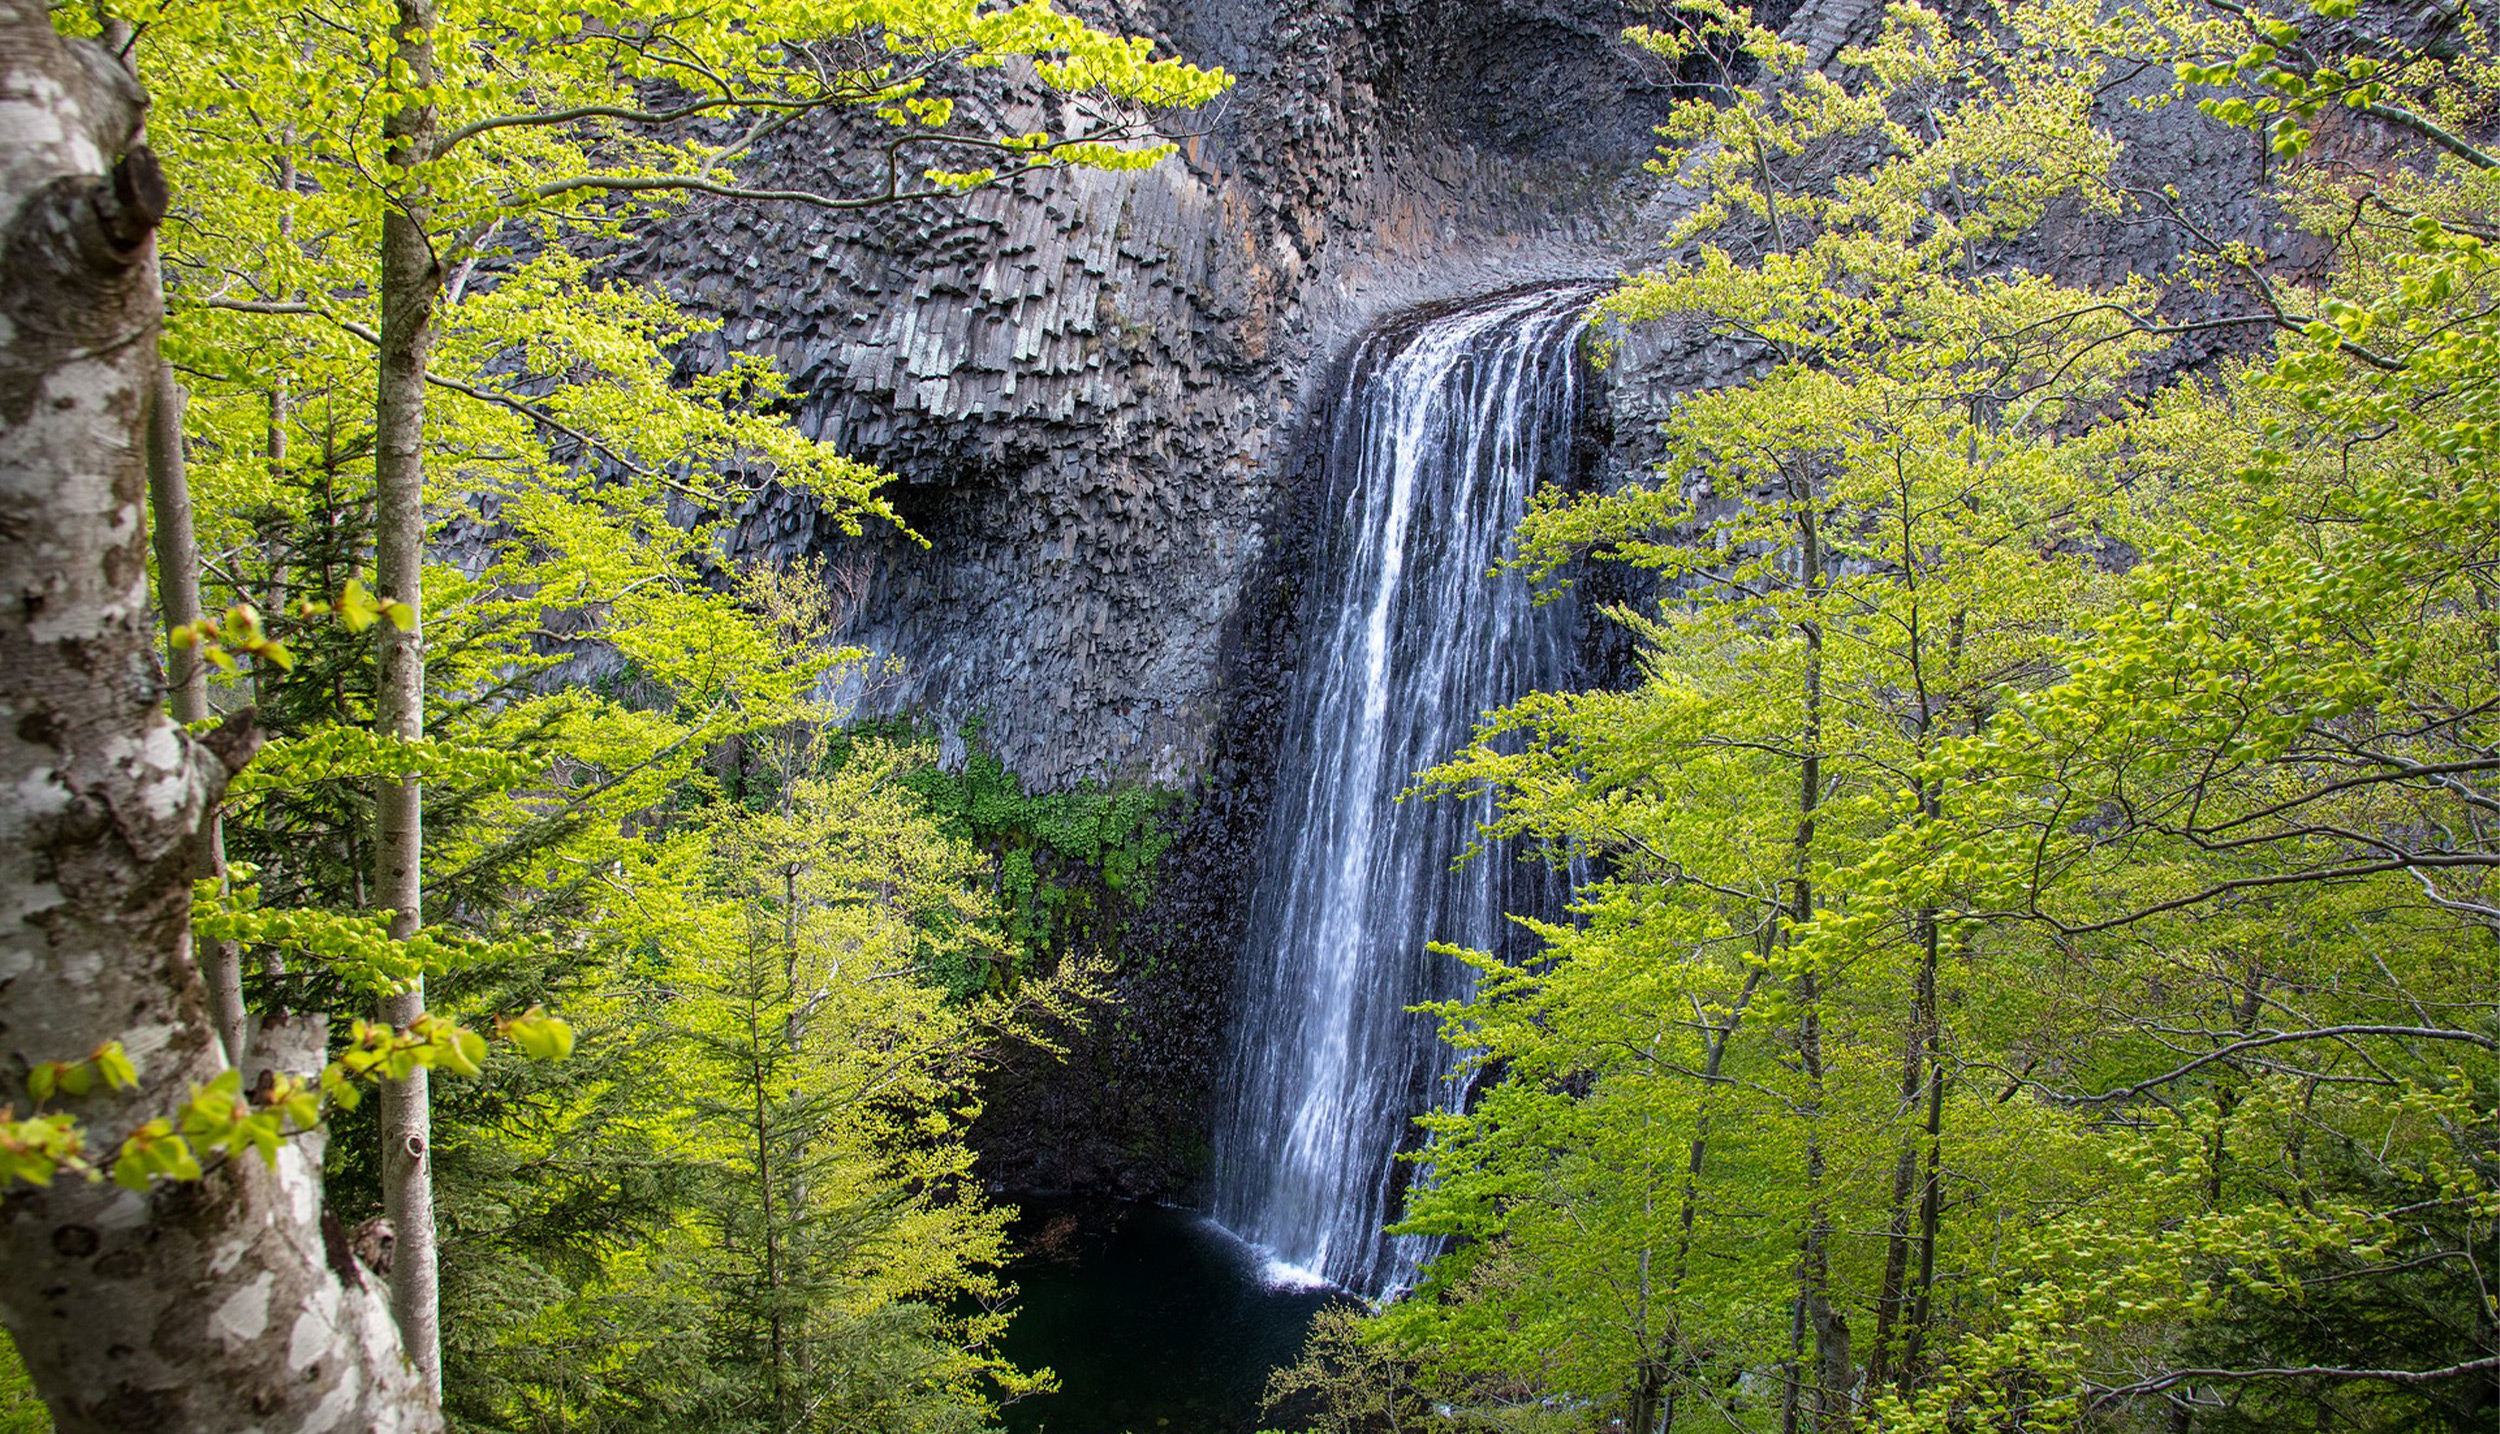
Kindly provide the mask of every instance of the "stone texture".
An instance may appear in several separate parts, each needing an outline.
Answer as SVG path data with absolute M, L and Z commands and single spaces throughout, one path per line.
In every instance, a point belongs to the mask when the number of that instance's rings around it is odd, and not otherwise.
M 1336 0 L 1230 0 L 1212 5 L 1092 6 L 1097 19 L 1166 38 L 1176 52 L 1235 70 L 1239 85 L 1206 113 L 1169 119 L 1184 155 L 1146 174 L 1050 173 L 958 203 L 843 217 L 794 205 L 705 205 L 662 229 L 636 264 L 723 325 L 686 356 L 707 367 L 732 349 L 771 353 L 796 382 L 801 427 L 901 476 L 896 502 L 928 548 L 889 532 L 846 540 L 806 500 L 775 494 L 734 515 L 734 547 L 750 559 L 822 554 L 856 610 L 848 637 L 904 660 L 902 672 L 856 694 L 864 713 L 914 712 L 949 732 L 976 715 L 1011 768 L 1041 786 L 1106 775 L 1183 782 L 1205 768 L 1223 708 L 1223 636 L 1288 504 L 1282 460 L 1329 362 L 1371 320 L 1400 307 L 1531 282 L 1612 274 L 1637 259 L 1656 222 L 1638 166 L 1665 94 L 1614 40 L 1615 6 L 1590 0 L 1351 5 Z M 769 185 L 836 187 L 845 136 L 838 125 L 775 136 L 754 174 Z
M 1107 776 L 1185 783 L 1207 769 L 1232 692 L 1220 656 L 1265 553 L 1293 514 L 1289 455 L 1331 364 L 1368 324 L 1397 309 L 1529 283 L 1611 275 L 1648 261 L 1679 200 L 1642 170 L 1673 78 L 1615 38 L 1629 13 L 1613 0 L 1095 0 L 1078 9 L 1237 75 L 1237 87 L 1203 113 L 1165 117 L 1183 155 L 1145 174 L 1049 173 L 952 203 L 837 215 L 796 205 L 703 204 L 657 232 L 636 263 L 723 326 L 688 349 L 689 366 L 712 366 L 732 349 L 770 353 L 795 380 L 802 429 L 897 473 L 896 503 L 927 547 L 888 530 L 847 539 L 806 500 L 775 492 L 734 516 L 733 549 L 750 560 L 822 555 L 852 614 L 848 636 L 903 663 L 854 694 L 863 714 L 914 713 L 948 735 L 975 716 L 1012 770 L 1042 787 Z M 2221 197 L 2240 232 L 2281 241 L 2257 204 L 2258 148 L 2177 111 L 2147 117 L 2113 94 L 2107 112 L 2133 143 L 2129 177 Z M 1674 393 L 1730 377 L 1744 360 L 1726 347 L 1642 335 L 1614 368 L 1616 473 L 1645 467 L 1655 420 Z M 2158 231 L 2069 220 L 2005 260 L 2092 280 L 2166 267 L 2178 244 Z M 768 186 L 843 189 L 861 131 L 838 120 L 778 133 L 758 153 L 752 177 Z M 1788 0 L 1759 10 L 1822 61 L 1872 34 L 1876 0 Z M 989 113 L 1006 129 L 1049 119 L 1031 98 Z M 2172 359 L 2192 368 L 2211 346 Z
M 903 663 L 853 694 L 862 714 L 910 713 L 951 734 L 968 718 L 1029 785 L 1143 778 L 1193 787 L 1198 799 L 1152 903 L 1125 938 L 1122 1010 L 1077 1044 L 1066 1066 L 1021 1059 L 1000 1073 L 981 1139 L 996 1177 L 1019 1186 L 1184 1194 L 1203 1146 L 1203 1107 L 1229 1019 L 1232 959 L 1294 652 L 1318 476 L 1308 443 L 1353 337 L 1396 310 L 1528 284 L 1610 276 L 1649 261 L 1680 200 L 1642 170 L 1673 79 L 1616 41 L 1629 12 L 1608 0 L 1102 0 L 1075 8 L 1237 74 L 1237 88 L 1203 113 L 1168 118 L 1183 155 L 1147 174 L 1052 173 L 955 203 L 839 217 L 791 206 L 699 206 L 656 234 L 639 263 L 724 327 L 686 357 L 707 366 L 734 348 L 772 354 L 795 379 L 802 428 L 900 475 L 895 501 L 926 546 L 889 531 L 849 539 L 802 498 L 772 493 L 733 517 L 733 550 L 748 561 L 822 557 L 851 614 L 847 636 Z M 1732 342 L 1664 325 L 1629 335 L 1600 394 L 1582 481 L 1609 484 L 1652 465 L 1658 424 L 1680 393 L 1741 378 L 1754 357 Z M 2112 93 L 2106 115 L 2130 141 L 2129 177 L 2215 200 L 2238 233 L 2279 245 L 2283 233 L 2257 200 L 2260 154 L 2181 109 L 2146 115 Z M 2067 215 L 1996 261 L 2093 281 L 2171 269 L 2181 236 Z M 1825 63 L 1873 33 L 1877 0 L 1785 0 L 1756 10 Z M 774 136 L 753 177 L 776 187 L 838 187 L 847 133 L 837 124 Z M 2162 378 L 2262 337 L 2253 330 L 2173 353 Z M 1626 670 L 1621 637 L 1592 629 L 1588 658 L 1597 670 Z M 1593 596 L 1638 596 L 1638 583 L 1599 573 Z M 1002 124 L 1028 129 L 1039 113 L 999 112 Z

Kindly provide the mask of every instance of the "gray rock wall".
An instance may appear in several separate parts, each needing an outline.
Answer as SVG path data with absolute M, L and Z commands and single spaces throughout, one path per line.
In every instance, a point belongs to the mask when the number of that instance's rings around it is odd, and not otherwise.
M 901 662 L 853 693 L 862 714 L 910 713 L 950 734 L 969 718 L 1028 785 L 1139 777 L 1193 787 L 1197 798 L 1152 902 L 1126 937 L 1121 1010 L 1075 1040 L 1067 1064 L 1016 1056 L 994 1081 L 979 1138 L 993 1176 L 1018 1186 L 1183 1195 L 1203 1150 L 1204 1106 L 1230 1019 L 1230 967 L 1293 658 L 1304 556 L 1319 513 L 1307 440 L 1353 337 L 1390 311 L 1535 282 L 1610 275 L 1649 261 L 1676 202 L 1642 169 L 1670 81 L 1615 40 L 1626 13 L 1614 0 L 1117 0 L 1092 13 L 1239 76 L 1236 89 L 1203 114 L 1170 119 L 1184 155 L 1146 174 L 1055 173 L 949 205 L 840 218 L 794 207 L 705 207 L 662 231 L 640 262 L 724 328 L 687 361 L 707 365 L 732 348 L 772 353 L 795 379 L 802 427 L 900 475 L 895 501 L 926 546 L 888 531 L 847 539 L 804 499 L 775 494 L 734 515 L 734 547 L 748 560 L 822 559 L 850 614 L 847 636 Z M 1589 482 L 1647 469 L 1677 394 L 1742 377 L 1752 357 L 1730 341 L 1662 325 L 1629 336 L 1609 375 Z M 2147 119 L 2112 96 L 2111 122 L 2132 127 L 2141 171 L 2232 202 L 2232 223 L 2262 235 L 2254 155 L 2180 110 Z M 2075 218 L 2000 259 L 2090 279 L 2161 270 L 2176 258 L 2176 236 Z M 1870 34 L 1877 0 L 1808 0 L 1757 10 L 1824 61 Z M 794 187 L 838 184 L 847 135 L 834 126 L 778 136 L 761 156 L 760 181 Z M 1620 635 L 1592 632 L 1591 662 L 1624 664 Z M 2228 338 L 2175 356 L 2174 369 L 2205 362 Z
M 1611 275 L 1649 260 L 1675 200 L 1642 171 L 1672 78 L 1616 39 L 1630 8 L 1602 0 L 1099 0 L 1087 13 L 1237 75 L 1236 89 L 1203 112 L 1166 119 L 1184 154 L 1145 174 L 1053 173 L 956 202 L 842 217 L 793 205 L 707 205 L 659 232 L 639 264 L 724 327 L 687 355 L 697 365 L 735 349 L 771 353 L 796 381 L 801 427 L 899 475 L 896 502 L 927 547 L 889 531 L 847 540 L 805 500 L 776 494 L 735 515 L 735 548 L 748 559 L 823 558 L 851 613 L 848 637 L 900 662 L 854 692 L 862 714 L 911 713 L 949 734 L 974 717 L 1011 768 L 1041 787 L 1098 775 L 1183 783 L 1205 770 L 1229 698 L 1223 638 L 1292 505 L 1287 461 L 1328 363 L 1388 311 L 1542 280 Z M 1614 372 L 1618 470 L 1645 464 L 1648 434 L 1673 393 L 1728 377 L 1743 356 L 1664 338 L 1636 343 Z M 2232 195 L 2253 227 L 2257 152 L 2193 117 L 2145 119 L 2112 100 L 2112 120 L 2135 132 L 2145 173 Z M 2087 279 L 2164 265 L 2175 245 L 2156 232 L 2076 223 L 2015 258 Z M 861 134 L 836 122 L 777 135 L 759 155 L 754 177 L 769 185 L 838 189 Z M 1760 10 L 1823 60 L 1871 33 L 1877 0 L 1787 0 Z M 1051 118 L 1030 107 L 997 119 L 1018 128 Z
M 1616 43 L 1612 0 L 1348 4 L 1341 0 L 1221 0 L 1221 4 L 1102 7 L 1100 17 L 1238 74 L 1237 88 L 1205 113 L 1170 119 L 1185 154 L 1145 174 L 1053 173 L 963 201 L 852 218 L 793 206 L 708 206 L 665 228 L 638 263 L 724 327 L 688 356 L 705 365 L 732 349 L 771 353 L 796 381 L 801 427 L 901 476 L 896 501 L 927 548 L 890 532 L 846 540 L 805 500 L 777 494 L 732 517 L 741 555 L 773 562 L 820 554 L 853 611 L 848 637 L 902 662 L 856 694 L 862 713 L 913 712 L 948 733 L 975 716 L 1010 767 L 1038 786 L 1103 775 L 1181 782 L 1203 769 L 1224 704 L 1223 635 L 1286 507 L 1283 463 L 1321 367 L 1377 316 L 1408 305 L 1546 279 L 1611 274 L 1637 259 L 1655 225 L 1638 165 L 1665 94 Z M 837 185 L 846 134 L 830 126 L 775 138 L 755 176 L 773 185 Z

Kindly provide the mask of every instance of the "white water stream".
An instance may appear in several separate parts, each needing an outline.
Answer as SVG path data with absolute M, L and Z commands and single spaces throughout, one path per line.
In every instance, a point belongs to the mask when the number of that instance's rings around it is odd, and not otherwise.
M 1504 912 L 1555 913 L 1564 893 L 1555 875 L 1498 847 L 1452 871 L 1488 810 L 1483 801 L 1398 801 L 1414 774 L 1456 752 L 1484 713 L 1567 678 L 1576 619 L 1568 601 L 1537 608 L 1519 575 L 1492 576 L 1538 483 L 1561 480 L 1569 464 L 1581 369 L 1572 350 L 1590 292 L 1576 288 L 1511 294 L 1387 327 L 1367 340 L 1351 365 L 1327 453 L 1331 503 L 1273 798 L 1215 1147 L 1212 1205 L 1217 1220 L 1265 1250 L 1277 1280 L 1322 1282 L 1374 1297 L 1411 1285 L 1429 1252 L 1426 1240 L 1382 1235 L 1408 1174 L 1396 1154 L 1415 1145 L 1415 1117 L 1458 1096 L 1433 1020 L 1407 1007 L 1467 994 L 1467 968 L 1426 948 L 1433 941 L 1516 952 L 1523 937 Z

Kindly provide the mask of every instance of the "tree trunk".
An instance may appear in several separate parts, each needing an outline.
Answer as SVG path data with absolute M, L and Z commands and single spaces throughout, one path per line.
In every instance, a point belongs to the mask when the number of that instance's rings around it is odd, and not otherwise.
M 1660 1423 L 1663 1394 L 1668 1381 L 1668 1367 L 1664 1360 L 1654 1357 L 1645 1357 L 1638 1362 L 1634 1386 L 1623 1420 L 1623 1428 L 1630 1434 L 1656 1434 L 1667 1426 Z
M 774 1198 L 775 1171 L 772 1156 L 772 1132 L 768 1101 L 773 1068 L 764 1055 L 762 1028 L 750 1018 L 748 1036 L 754 1053 L 750 1068 L 757 1187 L 760 1205 L 762 1272 L 767 1315 L 771 1391 L 775 1431 L 786 1430 L 790 1424 L 791 1403 L 786 1356 L 787 1342 L 780 1262 L 780 1242 Z
M 199 623 L 204 613 L 200 590 L 200 562 L 185 466 L 183 418 L 188 396 L 176 380 L 171 364 L 159 358 L 151 374 L 146 441 L 152 541 L 157 562 L 159 604 L 167 629 Z M 242 990 L 239 944 L 227 941 L 212 944 L 203 955 L 204 974 L 215 1023 L 228 1063 L 240 1067 L 246 1059 L 247 1019 Z M 197 645 L 167 645 L 167 668 L 172 716 L 180 723 L 195 724 L 210 716 L 206 668 Z M 221 819 L 212 811 L 194 877 L 221 878 L 225 869 Z
M 1921 991 L 1928 1037 L 1928 1078 L 1924 1160 L 1919 1209 L 1917 1263 L 1900 1366 L 1903 1380 L 1916 1380 L 1922 1372 L 1925 1341 L 1932 1324 L 1936 1258 L 1942 1206 L 1941 1175 L 1941 1136 L 1946 1080 L 1943 1064 L 1941 1010 L 1934 982 L 1933 962 L 1929 963 L 1927 986 Z
M 1901 1115 L 1907 1118 L 1926 1108 L 1916 1134 L 1903 1137 L 1897 1155 L 1887 1234 L 1887 1253 L 1877 1305 L 1877 1324 L 1866 1377 L 1870 1396 L 1896 1380 L 1905 1383 L 1915 1378 L 1914 1362 L 1929 1311 L 1928 1288 L 1932 1282 L 1941 1119 L 1941 1031 L 1937 989 L 1941 934 L 1936 909 L 1927 906 L 1917 916 L 1920 956 L 1900 1084 Z M 1933 821 L 1940 811 L 1933 785 L 1923 787 L 1922 810 Z M 1920 1257 L 1915 1291 L 1911 1271 L 1913 1248 Z
M 1763 967 L 1757 964 L 1746 977 L 1723 1022 L 1712 1025 L 1704 1016 L 1703 1023 L 1709 1030 L 1700 1103 L 1687 1156 L 1680 1199 L 1678 1240 L 1665 1298 L 1672 1304 L 1680 1303 L 1695 1240 L 1699 1186 L 1707 1156 L 1716 1090 L 1728 1049 L 1761 982 Z M 1671 1316 L 1668 1333 L 1669 1350 L 1657 1429 L 1673 1431 L 1681 1385 L 1675 1376 L 1693 1369 L 1694 1362 L 1685 1351 L 1680 1316 Z M 1762 954 L 1767 956 L 1768 929 Z
M 387 620 L 376 625 L 379 671 L 377 728 L 383 735 L 413 740 L 423 736 L 424 684 L 422 647 L 423 459 L 426 378 L 442 272 L 427 232 L 421 166 L 432 140 L 435 118 L 430 105 L 414 99 L 393 110 L 384 123 L 391 161 L 405 170 L 404 187 L 385 211 L 379 281 L 380 331 L 376 443 L 376 589 L 382 601 L 404 603 L 412 616 L 406 630 Z M 440 1389 L 437 1263 L 430 1179 L 430 1096 L 427 1072 L 420 1067 L 406 1081 L 384 1083 L 381 1102 L 382 1180 L 386 1215 L 393 1224 L 392 1303 L 410 1357 L 431 1387 Z M 416 934 L 422 919 L 422 830 L 420 784 L 412 777 L 378 784 L 374 903 L 390 911 L 389 934 L 402 941 Z M 398 0 L 393 68 L 420 90 L 434 84 L 432 0 Z M 424 1011 L 422 978 L 383 1004 L 383 1019 L 403 1027 Z
M 147 432 L 147 460 L 153 543 L 158 563 L 159 600 L 168 629 L 197 623 L 203 616 L 199 584 L 199 561 L 183 451 L 183 418 L 188 396 L 176 380 L 171 365 L 161 359 L 151 366 Z M 178 722 L 197 723 L 209 715 L 206 667 L 197 647 L 169 646 L 167 656 L 171 711 Z
M 1848 1398 L 1851 1364 L 1848 1324 L 1830 1298 L 1831 1217 L 1824 1190 L 1826 1161 L 1820 1125 L 1826 1076 L 1822 1039 L 1821 980 L 1809 961 L 1798 970 L 1798 1055 L 1805 1088 L 1800 1105 L 1806 1124 L 1805 1170 L 1808 1204 L 1799 1248 L 1797 1305 L 1792 1326 L 1792 1376 L 1784 1425 L 1795 1427 L 1806 1375 L 1799 1365 L 1808 1333 L 1815 1353 L 1809 1426 L 1819 1431 L 1840 1426 Z M 1814 900 L 1810 871 L 1822 781 L 1824 638 L 1818 615 L 1825 577 L 1811 478 L 1798 485 L 1801 585 L 1806 611 L 1798 624 L 1806 648 L 1800 750 L 1800 812 L 1794 842 L 1792 922 L 1800 928 L 1814 919 Z
M 166 197 L 153 159 L 133 142 L 143 101 L 135 83 L 98 47 L 57 37 L 42 4 L 0 3 L 0 510 L 0 785 L 14 795 L 0 810 L 0 1103 L 29 1108 L 21 1074 L 36 1062 L 83 1059 L 104 1042 L 121 1041 L 140 1066 L 140 1087 L 48 1104 L 81 1120 L 90 1157 L 104 1161 L 141 1122 L 167 1114 L 226 1065 L 190 948 L 189 881 L 205 809 L 253 744 L 245 723 L 202 743 L 187 740 L 160 711 L 146 566 L 144 400 L 156 366 L 157 299 L 145 258 Z M 64 1174 L 47 1188 L 13 1187 L 0 1202 L 0 1313 L 61 1431 L 303 1429 L 410 1432 L 441 1427 L 433 1402 L 401 1358 L 384 1306 L 346 1261 L 331 1261 L 320 1224 L 318 1172 L 291 1146 L 272 1170 L 255 1158 L 215 1161 L 203 1180 L 138 1193 Z
M 200 564 L 185 464 L 184 419 L 188 396 L 161 353 L 153 369 L 146 402 L 145 442 L 152 543 L 157 562 L 159 606 L 168 635 L 165 654 L 170 707 L 176 722 L 201 723 L 210 715 L 206 663 L 198 646 L 173 644 L 170 632 L 201 621 Z M 240 949 L 237 943 L 221 942 L 210 948 L 203 963 L 215 1022 L 229 1065 L 242 1066 L 248 1034 L 240 977 Z M 136 78 L 135 32 L 130 23 L 98 6 L 101 38 L 107 49 L 119 56 L 126 71 Z M 211 812 L 207 840 L 193 875 L 206 878 L 222 878 L 225 868 L 221 823 Z M 161 292 L 162 278 L 151 245 L 147 283 Z M 144 143 L 144 125 L 136 142 Z
M 1919 1142 L 1916 1136 L 1905 1132 L 1898 1142 L 1886 1231 L 1886 1253 L 1875 1304 L 1875 1325 L 1866 1374 L 1870 1394 L 1880 1391 L 1893 1376 L 1893 1349 L 1904 1320 L 1912 1238 L 1912 1206 L 1916 1194 Z M 1900 1081 L 1900 1112 L 1905 1118 L 1916 1110 L 1923 1072 L 1923 1037 L 1915 1027 L 1905 1036 L 1903 1069 Z M 1932 936 L 1932 920 L 1923 919 L 1927 935 Z

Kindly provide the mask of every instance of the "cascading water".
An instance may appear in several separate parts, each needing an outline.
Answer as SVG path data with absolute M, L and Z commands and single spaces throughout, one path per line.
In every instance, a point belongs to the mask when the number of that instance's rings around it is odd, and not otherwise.
M 1429 1252 L 1424 1239 L 1384 1236 L 1414 1120 L 1448 1090 L 1452 1054 L 1415 1003 L 1464 997 L 1471 972 L 1427 943 L 1513 952 L 1521 935 L 1504 912 L 1555 912 L 1563 883 L 1497 847 L 1454 872 L 1451 865 L 1491 813 L 1485 801 L 1398 802 L 1413 775 L 1458 750 L 1482 714 L 1567 677 L 1576 622 L 1566 601 L 1536 608 L 1520 575 L 1492 576 L 1538 482 L 1562 479 L 1570 459 L 1580 369 L 1573 349 L 1589 289 L 1518 293 L 1390 326 L 1367 340 L 1351 366 L 1326 455 L 1333 519 L 1319 546 L 1317 602 L 1310 612 L 1254 896 L 1243 992 L 1215 1145 L 1213 1216 L 1284 1269 L 1372 1297 L 1411 1285 Z

